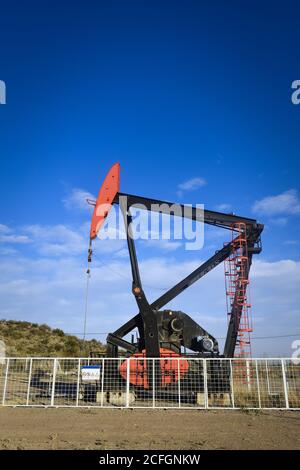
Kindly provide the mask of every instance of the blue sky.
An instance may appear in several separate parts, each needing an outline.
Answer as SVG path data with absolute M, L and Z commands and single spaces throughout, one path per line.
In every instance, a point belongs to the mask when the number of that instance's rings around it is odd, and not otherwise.
M 115 160 L 121 163 L 121 191 L 162 199 L 204 204 L 211 209 L 222 207 L 239 214 L 257 218 L 267 225 L 263 234 L 263 252 L 253 267 L 252 290 L 255 336 L 279 335 L 300 332 L 299 285 L 300 278 L 299 239 L 300 204 L 299 195 L 299 143 L 300 107 L 291 103 L 292 81 L 300 79 L 299 24 L 299 4 L 290 1 L 271 5 L 267 2 L 209 1 L 111 2 L 82 1 L 68 2 L 29 2 L 1 3 L 0 32 L 0 79 L 6 82 L 8 104 L 0 106 L 1 203 L 1 279 L 2 317 L 45 322 L 69 331 L 82 331 L 84 301 L 85 259 L 90 212 L 83 204 L 85 193 L 96 194 L 106 171 Z M 129 266 L 122 243 L 110 244 L 97 241 L 88 324 L 90 332 L 109 331 L 137 311 L 129 290 L 130 282 Z M 138 244 L 142 270 L 152 298 L 181 278 L 225 241 L 223 235 L 206 232 L 204 251 L 187 252 L 176 246 Z M 224 336 L 226 326 L 223 272 L 221 268 L 176 300 L 172 308 L 182 308 L 218 337 Z M 255 353 L 290 354 L 292 338 L 255 341 Z M 189 190 L 189 181 L 196 178 L 205 182 Z

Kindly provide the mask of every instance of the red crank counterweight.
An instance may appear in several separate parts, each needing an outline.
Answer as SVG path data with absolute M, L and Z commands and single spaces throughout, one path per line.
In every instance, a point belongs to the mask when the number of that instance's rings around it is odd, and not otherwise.
M 183 359 L 181 355 L 174 352 L 168 349 L 160 348 L 160 360 L 154 358 L 154 370 L 159 368 L 159 378 L 161 381 L 161 385 L 163 386 L 178 382 L 187 372 L 189 367 L 187 359 Z M 140 353 L 136 353 L 131 356 L 129 361 L 124 361 L 121 365 L 119 370 L 122 377 L 126 380 L 127 376 L 127 371 L 128 363 L 130 368 L 129 373 L 129 382 L 133 385 L 142 387 L 146 389 L 149 389 L 148 372 L 149 366 L 153 360 L 153 359 L 146 357 L 146 350 L 144 350 Z M 154 373 L 154 382 L 155 380 L 155 371 Z

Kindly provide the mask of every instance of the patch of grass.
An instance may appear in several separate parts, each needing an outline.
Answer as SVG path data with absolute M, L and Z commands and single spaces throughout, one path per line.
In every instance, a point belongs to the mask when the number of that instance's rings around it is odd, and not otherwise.
M 87 341 L 82 340 L 75 336 L 65 334 L 61 329 L 54 329 L 44 324 L 40 325 L 33 323 L 23 321 L 5 320 L 0 320 L 0 340 L 4 341 L 6 348 L 6 355 L 11 357 L 24 356 L 64 357 L 79 357 L 77 356 L 87 357 L 90 351 L 104 351 L 105 347 L 98 341 L 94 339 Z

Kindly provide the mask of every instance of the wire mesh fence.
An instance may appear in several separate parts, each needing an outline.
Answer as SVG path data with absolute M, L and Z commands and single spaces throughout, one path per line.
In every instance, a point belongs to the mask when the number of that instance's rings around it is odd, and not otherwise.
M 300 409 L 300 364 L 291 359 L 206 359 L 185 357 L 152 359 L 148 358 L 34 358 L 4 358 L 0 360 L 0 404 L 5 406 L 74 407 L 129 408 L 153 408 L 214 409 L 218 408 L 233 409 Z

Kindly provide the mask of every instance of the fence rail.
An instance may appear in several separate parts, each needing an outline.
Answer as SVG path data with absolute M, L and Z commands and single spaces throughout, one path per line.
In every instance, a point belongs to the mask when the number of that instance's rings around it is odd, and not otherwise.
M 136 358 L 33 358 L 0 358 L 0 405 L 7 406 L 49 407 L 152 408 L 213 409 L 219 408 L 230 409 L 281 409 L 300 410 L 300 366 L 294 359 L 221 359 L 175 358 L 152 359 Z

